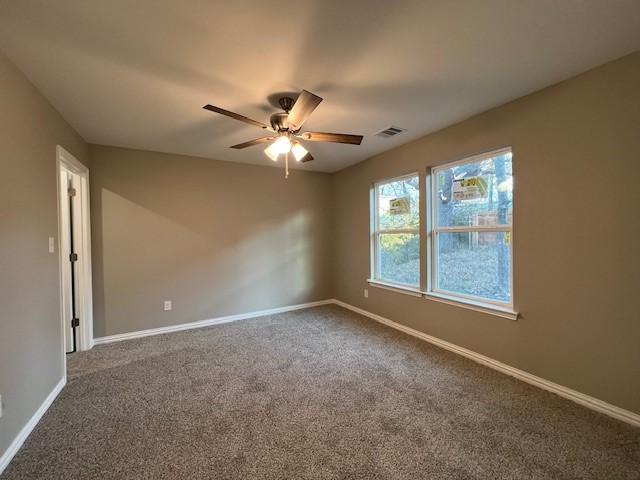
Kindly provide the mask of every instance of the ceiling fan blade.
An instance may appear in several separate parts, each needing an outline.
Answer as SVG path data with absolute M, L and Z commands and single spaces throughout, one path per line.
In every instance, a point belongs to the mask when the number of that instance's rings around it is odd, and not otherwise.
M 293 130 L 299 130 L 308 118 L 323 100 L 322 98 L 306 90 L 302 90 L 288 115 L 288 122 L 292 129 Z
M 238 149 L 242 149 L 263 143 L 266 143 L 271 141 L 275 139 L 277 137 L 268 136 L 270 137 L 263 137 L 242 143 L 231 146 L 230 148 Z
M 300 161 L 300 163 L 305 163 L 314 160 L 314 157 L 308 152 Z
M 252 125 L 257 126 L 264 129 L 270 128 L 265 124 L 247 117 L 224 109 L 208 104 L 203 107 L 203 108 L 210 111 L 221 114 Z
M 343 143 L 347 144 L 360 145 L 363 138 L 361 135 L 341 134 L 321 132 L 306 132 L 298 135 L 298 137 L 306 140 L 320 142 L 324 142 Z

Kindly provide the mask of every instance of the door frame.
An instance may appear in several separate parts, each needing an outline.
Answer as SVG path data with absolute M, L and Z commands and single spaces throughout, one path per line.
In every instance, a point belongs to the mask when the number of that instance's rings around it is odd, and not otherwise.
M 62 330 L 62 349 L 66 364 L 65 330 L 66 328 L 64 310 L 64 286 L 63 265 L 69 261 L 66 253 L 62 251 L 62 235 L 68 235 L 63 224 L 63 217 L 61 213 L 62 195 L 68 195 L 60 189 L 60 177 L 63 168 L 72 172 L 80 177 L 80 188 L 76 195 L 79 205 L 80 220 L 77 251 L 78 257 L 77 265 L 78 299 L 79 334 L 77 338 L 78 342 L 77 346 L 79 351 L 90 350 L 93 346 L 93 320 L 91 255 L 90 213 L 89 169 L 61 146 L 57 144 L 56 151 L 56 174 L 57 196 L 58 226 L 59 277 L 60 315 Z

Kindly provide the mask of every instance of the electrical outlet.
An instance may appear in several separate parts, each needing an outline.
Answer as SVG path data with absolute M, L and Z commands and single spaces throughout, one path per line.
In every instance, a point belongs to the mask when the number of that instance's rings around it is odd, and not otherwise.
M 49 253 L 54 253 L 55 251 L 55 241 L 54 237 L 48 237 L 48 249 Z
M 168 300 L 167 300 L 165 301 L 164 302 L 164 311 L 168 311 L 172 310 L 172 301 Z
M 368 298 L 368 289 L 364 289 L 364 298 Z
M 0 418 L 1 418 L 3 414 L 3 410 L 2 395 L 0 395 Z

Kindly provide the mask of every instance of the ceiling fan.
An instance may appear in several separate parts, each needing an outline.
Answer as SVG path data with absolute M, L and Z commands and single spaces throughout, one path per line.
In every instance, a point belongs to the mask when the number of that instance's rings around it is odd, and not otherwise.
M 284 155 L 285 161 L 285 178 L 289 176 L 288 163 L 288 153 L 292 153 L 297 162 L 307 162 L 315 159 L 302 144 L 300 140 L 320 142 L 328 142 L 360 145 L 364 136 L 358 135 L 329 133 L 323 132 L 301 132 L 302 127 L 305 122 L 323 100 L 322 98 L 306 90 L 302 90 L 295 102 L 291 97 L 281 97 L 278 102 L 284 111 L 272 114 L 270 118 L 270 126 L 242 115 L 208 104 L 202 107 L 207 110 L 224 115 L 269 131 L 270 135 L 231 146 L 230 148 L 241 149 L 264 143 L 271 143 L 264 151 L 267 156 L 274 161 L 278 160 L 280 155 Z

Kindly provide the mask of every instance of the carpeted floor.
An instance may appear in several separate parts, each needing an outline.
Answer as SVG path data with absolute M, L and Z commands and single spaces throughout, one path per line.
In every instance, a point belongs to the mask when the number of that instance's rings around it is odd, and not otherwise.
M 2 480 L 31 479 L 486 479 L 640 479 L 640 429 L 633 428 L 340 308 L 329 306 L 102 346 L 69 358 L 69 382 L 3 475 Z

